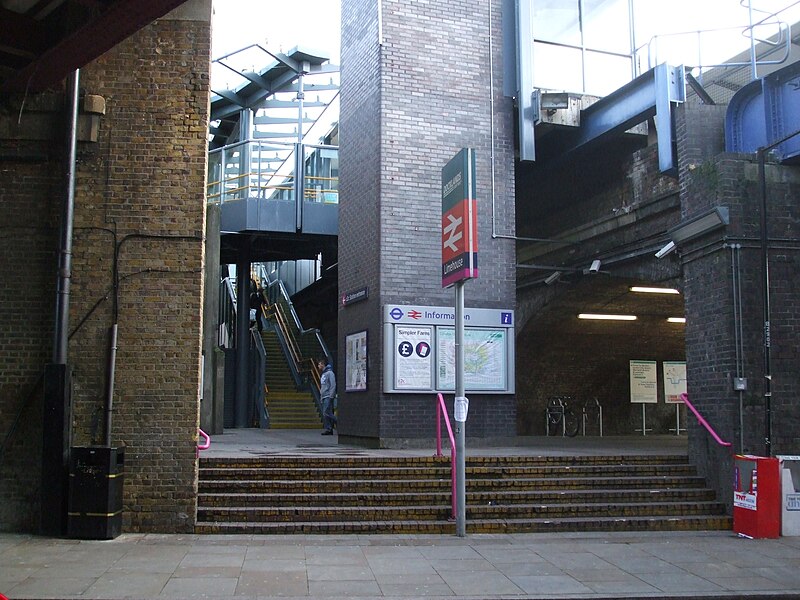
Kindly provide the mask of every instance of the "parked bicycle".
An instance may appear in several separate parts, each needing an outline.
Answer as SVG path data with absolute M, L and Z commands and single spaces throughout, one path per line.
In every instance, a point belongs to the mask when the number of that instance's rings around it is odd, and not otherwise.
M 560 433 L 562 436 L 575 437 L 578 433 L 580 422 L 579 416 L 570 408 L 569 403 L 572 399 L 569 397 L 560 396 L 548 398 L 546 411 L 546 435 L 556 434 Z

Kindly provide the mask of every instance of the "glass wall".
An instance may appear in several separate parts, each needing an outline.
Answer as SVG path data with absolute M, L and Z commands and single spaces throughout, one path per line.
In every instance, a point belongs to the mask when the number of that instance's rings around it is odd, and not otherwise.
M 631 27 L 632 18 L 630 0 L 531 0 L 533 48 L 533 86 L 540 89 L 601 95 L 605 95 L 625 84 L 633 78 L 633 53 Z

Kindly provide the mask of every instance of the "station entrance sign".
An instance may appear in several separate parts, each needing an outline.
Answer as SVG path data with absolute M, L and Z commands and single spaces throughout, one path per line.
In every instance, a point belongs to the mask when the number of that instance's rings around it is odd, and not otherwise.
M 442 286 L 447 287 L 464 280 L 478 277 L 478 267 L 477 207 L 475 173 L 475 149 L 464 148 L 449 161 L 442 170 Z

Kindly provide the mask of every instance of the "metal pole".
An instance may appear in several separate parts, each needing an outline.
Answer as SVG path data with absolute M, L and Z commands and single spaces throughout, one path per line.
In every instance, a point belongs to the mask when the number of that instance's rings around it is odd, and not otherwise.
M 115 368 L 117 351 L 118 331 L 118 323 L 115 321 L 110 330 L 110 348 L 107 369 L 107 377 L 105 397 L 105 410 L 104 446 L 111 447 L 112 435 L 113 398 L 115 383 Z
M 66 197 L 62 216 L 59 249 L 59 268 L 58 272 L 53 359 L 53 364 L 66 365 L 67 359 L 70 283 L 71 278 L 72 246 L 74 215 L 77 148 L 77 131 L 79 96 L 79 70 L 76 69 L 67 79 L 67 91 L 68 111 L 67 135 L 66 186 Z
M 455 284 L 455 388 L 456 403 L 465 396 L 464 371 L 464 282 L 460 281 Z M 457 503 L 456 524 L 456 536 L 461 537 L 466 537 L 465 500 L 465 431 L 466 421 L 460 421 L 456 417 L 456 452 L 457 456 L 456 465 L 456 499 Z

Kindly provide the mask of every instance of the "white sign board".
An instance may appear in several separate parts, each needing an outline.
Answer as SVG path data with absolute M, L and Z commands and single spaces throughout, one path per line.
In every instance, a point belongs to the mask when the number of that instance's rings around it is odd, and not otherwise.
M 664 398 L 666 403 L 681 403 L 681 394 L 687 393 L 687 388 L 686 363 L 682 361 L 666 361 L 662 363 L 663 375 Z
M 639 360 L 630 360 L 630 395 L 632 403 L 657 403 L 657 365 L 656 361 Z
M 397 326 L 395 330 L 395 389 L 418 390 L 429 390 L 432 384 L 432 327 Z

